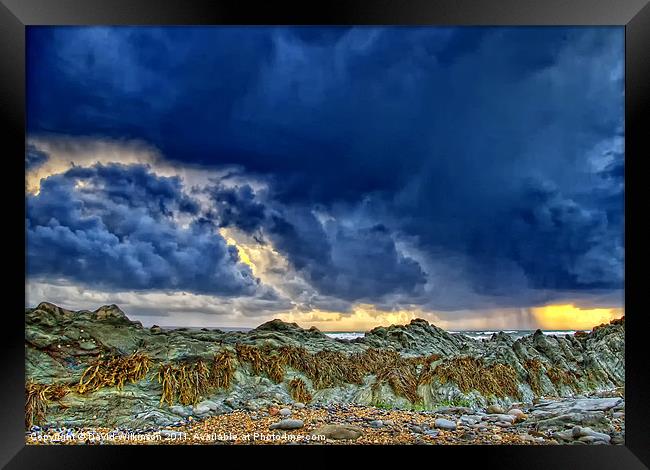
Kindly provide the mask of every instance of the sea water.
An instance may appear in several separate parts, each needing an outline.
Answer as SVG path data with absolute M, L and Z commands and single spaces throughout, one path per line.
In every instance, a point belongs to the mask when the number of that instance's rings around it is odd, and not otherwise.
M 447 332 L 453 335 L 463 335 L 477 340 L 490 339 L 492 335 L 500 332 L 496 330 L 466 330 L 464 331 L 449 331 Z M 365 332 L 356 331 L 354 332 L 324 332 L 328 336 L 336 339 L 351 340 L 365 336 Z M 553 335 L 557 336 L 574 335 L 577 330 L 542 330 L 543 334 L 551 336 Z M 506 333 L 516 339 L 524 336 L 533 334 L 535 330 L 502 330 Z

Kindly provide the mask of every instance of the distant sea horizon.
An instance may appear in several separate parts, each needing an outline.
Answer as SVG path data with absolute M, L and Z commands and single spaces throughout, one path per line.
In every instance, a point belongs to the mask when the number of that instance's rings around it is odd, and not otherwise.
M 504 329 L 466 330 L 459 329 L 455 330 L 446 330 L 449 334 L 456 335 L 463 335 L 475 339 L 487 339 L 491 338 L 493 334 L 503 332 L 517 338 L 529 335 L 534 333 L 537 329 Z M 212 330 L 219 330 L 227 332 L 246 332 L 255 329 L 251 327 L 194 327 L 172 326 L 160 326 L 165 330 L 183 329 L 192 330 L 199 330 L 203 329 Z M 336 339 L 351 340 L 362 337 L 371 330 L 357 330 L 355 331 L 321 331 L 326 335 Z M 589 329 L 569 329 L 565 330 L 551 329 L 547 330 L 541 329 L 542 333 L 548 336 L 561 336 L 572 335 L 579 331 L 586 332 L 592 331 Z

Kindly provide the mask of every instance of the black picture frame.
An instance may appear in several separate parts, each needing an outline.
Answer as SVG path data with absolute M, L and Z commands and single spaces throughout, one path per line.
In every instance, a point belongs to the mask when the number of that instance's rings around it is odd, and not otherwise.
M 139 447 L 25 446 L 24 425 L 24 359 L 23 340 L 18 332 L 24 331 L 24 300 L 25 256 L 18 248 L 25 240 L 20 228 L 26 219 L 19 172 L 24 171 L 25 133 L 25 27 L 29 25 L 150 24 L 300 24 L 304 25 L 405 24 L 438 25 L 625 25 L 626 48 L 625 95 L 626 248 L 627 252 L 625 294 L 626 332 L 626 444 L 622 446 L 530 446 L 410 447 L 407 454 L 398 454 L 406 449 L 390 448 L 393 457 L 413 459 L 416 451 L 425 464 L 437 465 L 443 455 L 452 458 L 452 464 L 525 468 L 646 468 L 650 463 L 650 392 L 647 383 L 646 317 L 643 277 L 634 274 L 644 272 L 643 242 L 648 240 L 644 217 L 639 212 L 643 206 L 642 160 L 650 155 L 647 130 L 644 126 L 650 107 L 650 8 L 647 0 L 402 0 L 309 1 L 296 4 L 280 1 L 254 3 L 241 0 L 0 0 L 0 106 L 3 123 L 6 205 L 5 253 L 14 254 L 12 264 L 5 269 L 5 292 L 11 300 L 4 312 L 2 335 L 2 362 L 0 463 L 8 468 L 106 468 L 131 462 L 135 455 L 144 455 L 149 466 L 153 457 L 166 462 L 172 452 L 181 453 L 186 465 L 198 465 L 202 457 L 211 466 L 223 461 L 223 454 L 207 454 L 215 446 L 185 447 Z M 313 463 L 316 453 L 326 451 L 329 462 L 335 459 L 324 446 L 300 447 L 301 457 Z M 228 451 L 245 451 L 247 456 L 251 449 L 232 446 Z M 291 460 L 298 447 L 282 452 Z

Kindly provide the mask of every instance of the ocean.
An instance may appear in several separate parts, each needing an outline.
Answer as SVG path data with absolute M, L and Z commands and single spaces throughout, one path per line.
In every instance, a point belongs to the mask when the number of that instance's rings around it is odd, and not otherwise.
M 478 340 L 487 339 L 491 338 L 493 334 L 500 332 L 496 330 L 469 330 L 467 331 L 448 331 L 448 333 L 455 335 L 463 335 Z M 325 334 L 333 338 L 346 340 L 350 340 L 364 336 L 366 332 L 325 332 Z M 514 338 L 519 338 L 528 335 L 533 334 L 535 330 L 503 330 L 503 332 L 508 334 Z M 543 334 L 551 336 L 553 335 L 558 336 L 571 335 L 575 334 L 577 330 L 542 330 Z
M 459 331 L 448 331 L 448 333 L 455 335 L 463 335 L 477 340 L 488 339 L 494 334 L 499 332 L 499 330 L 463 330 Z M 328 336 L 336 339 L 351 340 L 365 336 L 366 332 L 362 331 L 342 332 L 344 331 L 334 331 L 330 332 L 323 332 Z M 556 336 L 572 335 L 579 331 L 583 331 L 588 332 L 589 330 L 541 330 L 545 335 Z M 533 334 L 535 330 L 500 330 L 516 339 L 528 335 Z M 244 332 L 249 331 L 253 328 L 239 327 L 223 327 L 219 328 L 209 327 L 205 329 L 218 329 L 222 331 L 237 331 Z M 181 327 L 163 326 L 162 328 L 166 330 L 176 329 Z M 199 330 L 199 327 L 184 327 L 188 330 Z

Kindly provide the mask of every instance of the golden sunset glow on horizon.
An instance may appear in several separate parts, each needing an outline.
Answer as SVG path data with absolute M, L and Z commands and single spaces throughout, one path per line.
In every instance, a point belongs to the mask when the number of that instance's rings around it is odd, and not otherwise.
M 417 308 L 388 311 L 382 310 L 371 304 L 356 304 L 349 313 L 320 310 L 316 309 L 308 312 L 289 312 L 277 315 L 283 321 L 296 323 L 304 328 L 315 327 L 322 331 L 367 331 L 379 326 L 404 325 L 416 318 L 422 318 L 433 324 L 446 330 L 491 330 L 498 331 L 524 329 L 561 330 L 590 330 L 599 325 L 621 317 L 624 313 L 622 308 L 580 308 L 573 304 L 551 305 L 526 309 L 534 323 L 526 325 L 513 323 L 515 317 L 505 310 L 502 315 L 495 311 L 484 317 L 472 319 L 460 318 L 456 321 L 450 316 L 443 317 L 435 312 L 428 312 Z
M 351 313 L 330 312 L 321 310 L 314 310 L 307 312 L 291 312 L 278 315 L 281 320 L 288 322 L 295 322 L 304 328 L 315 327 L 323 331 L 367 331 L 379 326 L 400 325 L 408 324 L 413 319 L 423 316 L 422 312 L 416 309 L 410 310 L 383 311 L 370 304 L 357 304 L 352 309 Z
M 573 304 L 567 304 L 563 305 L 551 305 L 540 307 L 530 308 L 540 328 L 548 330 L 590 330 L 594 327 L 603 323 L 608 323 L 612 320 L 620 318 L 624 314 L 622 308 L 582 308 L 578 307 Z

